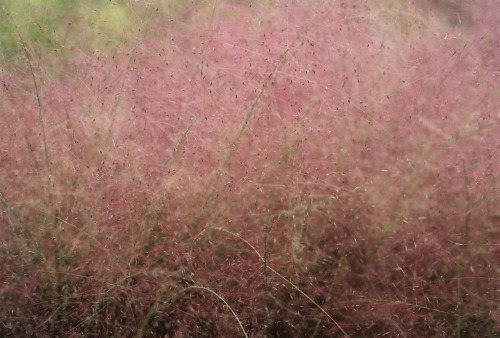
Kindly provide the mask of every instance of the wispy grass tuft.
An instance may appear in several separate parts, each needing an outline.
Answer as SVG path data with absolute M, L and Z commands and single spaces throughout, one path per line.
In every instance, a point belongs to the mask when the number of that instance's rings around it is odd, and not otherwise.
M 272 337 L 401 336 L 492 336 L 500 330 L 495 291 L 498 280 L 498 177 L 499 119 L 496 3 L 490 0 L 480 3 L 388 1 L 345 4 L 327 1 L 97 1 L 82 3 L 33 1 L 3 3 L 0 14 L 0 104 L 0 263 L 0 336 L 107 336 L 126 337 L 231 336 Z

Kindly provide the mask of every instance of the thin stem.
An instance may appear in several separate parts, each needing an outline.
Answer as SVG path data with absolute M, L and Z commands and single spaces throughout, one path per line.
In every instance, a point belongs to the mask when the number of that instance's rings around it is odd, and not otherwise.
M 346 337 L 350 337 L 342 327 L 333 318 L 328 312 L 309 296 L 296 285 L 281 274 L 268 265 L 267 264 L 267 268 L 272 272 L 278 276 L 307 299 L 319 309 L 327 318 L 333 322 L 342 333 Z M 264 262 L 264 257 L 260 254 L 256 248 L 241 236 L 226 229 L 217 227 L 209 228 L 202 231 L 197 237 L 198 237 L 203 233 L 210 229 L 225 232 L 241 240 L 253 250 L 260 260 Z
M 25 41 L 22 36 L 16 23 L 13 17 L 2 6 L 2 9 L 6 15 L 11 21 L 14 27 L 23 51 L 26 57 L 27 64 L 29 68 L 30 74 L 34 85 L 36 101 L 38 110 L 38 115 L 41 131 L 42 145 L 45 168 L 47 173 L 47 194 L 48 204 L 52 206 L 52 175 L 50 163 L 50 159 L 47 141 L 45 125 L 45 118 L 42 103 L 42 101 L 32 61 L 32 56 L 29 50 Z

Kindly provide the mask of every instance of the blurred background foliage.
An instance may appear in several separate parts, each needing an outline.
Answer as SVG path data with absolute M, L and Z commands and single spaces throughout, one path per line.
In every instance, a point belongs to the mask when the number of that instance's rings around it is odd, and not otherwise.
M 88 53 L 96 49 L 103 49 L 125 44 L 136 36 L 139 26 L 144 20 L 152 21 L 156 18 L 167 19 L 179 13 L 188 14 L 180 17 L 186 21 L 194 8 L 198 9 L 207 3 L 197 0 L 88 0 L 84 1 L 66 0 L 0 0 L 0 59 L 8 60 L 18 57 L 24 45 L 32 53 L 43 55 L 55 53 L 59 56 L 68 55 L 75 49 Z M 386 28 L 420 35 L 420 30 L 407 27 L 408 22 L 416 20 L 425 25 L 425 18 L 431 16 L 445 21 L 452 26 L 456 25 L 458 19 L 462 26 L 467 26 L 471 20 L 469 13 L 460 5 L 453 1 L 445 0 L 418 3 L 410 9 L 402 0 L 385 0 L 378 3 L 381 8 L 380 19 L 393 23 Z M 242 4 L 251 5 L 255 0 L 244 0 Z M 415 15 L 417 9 L 424 10 L 423 15 Z M 343 3 L 336 6 L 344 7 Z M 157 16 L 153 17 L 154 12 Z
M 95 0 L 80 1 L 68 0 L 7 0 L 2 2 L 0 9 L 0 57 L 4 59 L 11 59 L 21 52 L 24 44 L 33 53 L 50 53 L 65 54 L 75 48 L 85 51 L 123 43 L 134 36 L 133 28 L 140 16 L 134 10 L 134 4 L 139 1 Z

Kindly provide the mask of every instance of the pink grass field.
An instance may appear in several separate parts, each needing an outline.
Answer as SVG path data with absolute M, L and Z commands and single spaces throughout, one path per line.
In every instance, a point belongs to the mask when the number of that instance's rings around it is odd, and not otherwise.
M 122 1 L 131 24 L 111 38 L 84 20 L 65 23 L 77 38 L 49 49 L 17 32 L 18 54 L 0 59 L 0 336 L 67 337 L 345 337 L 495 337 L 500 331 L 500 219 L 499 186 L 500 114 L 499 83 L 500 7 L 495 0 L 467 1 L 371 1 L 222 0 L 216 1 Z M 4 17 L 13 25 L 17 17 L 4 6 Z M 89 36 L 108 42 L 96 46 Z

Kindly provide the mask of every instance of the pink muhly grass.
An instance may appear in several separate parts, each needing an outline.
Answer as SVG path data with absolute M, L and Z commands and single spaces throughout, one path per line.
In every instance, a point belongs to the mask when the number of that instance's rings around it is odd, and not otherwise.
M 183 336 L 427 336 L 431 335 L 492 336 L 500 327 L 494 287 L 498 282 L 498 150 L 498 22 L 493 1 L 460 5 L 452 0 L 424 4 L 410 2 L 352 3 L 270 1 L 254 2 L 219 1 L 178 4 L 140 2 L 124 6 L 135 28 L 99 49 L 69 41 L 53 52 L 19 34 L 25 54 L 2 61 L 0 105 L 2 112 L 0 131 L 1 272 L 0 335 Z

